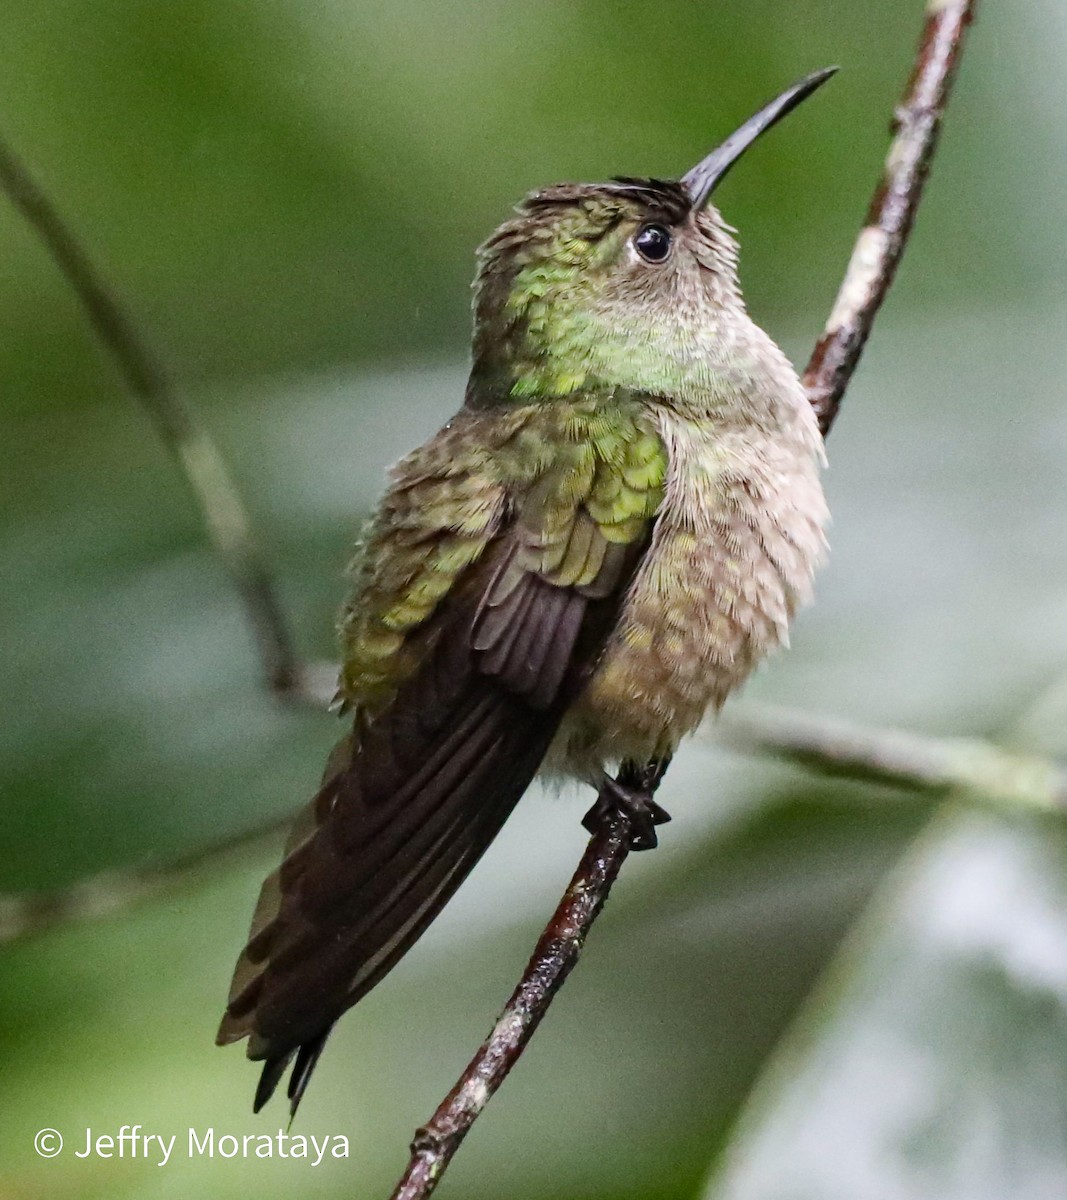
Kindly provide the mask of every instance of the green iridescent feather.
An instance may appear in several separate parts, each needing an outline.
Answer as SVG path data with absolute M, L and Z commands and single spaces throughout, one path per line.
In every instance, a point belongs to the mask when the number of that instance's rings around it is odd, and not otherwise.
M 667 464 L 665 449 L 638 402 L 608 396 L 482 412 L 464 410 L 439 436 L 401 461 L 393 470 L 391 485 L 353 566 L 356 588 L 342 620 L 344 658 L 342 689 L 346 705 L 372 716 L 383 709 L 428 650 L 433 616 L 445 598 L 456 595 L 491 543 L 516 521 L 523 542 L 514 569 L 534 572 L 556 586 L 592 587 L 604 563 L 608 547 L 641 541 L 662 500 Z

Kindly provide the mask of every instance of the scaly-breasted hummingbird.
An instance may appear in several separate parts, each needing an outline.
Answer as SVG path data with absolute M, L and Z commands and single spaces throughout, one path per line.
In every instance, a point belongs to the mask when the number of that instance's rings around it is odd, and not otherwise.
M 607 770 L 669 758 L 679 740 L 746 678 L 760 657 L 785 638 L 793 611 L 809 597 L 813 572 L 825 551 L 821 436 L 796 371 L 745 310 L 737 278 L 737 247 L 709 196 L 746 147 L 833 74 L 827 69 L 803 79 L 764 108 L 676 183 L 626 177 L 598 185 L 562 184 L 532 193 L 481 248 L 475 285 L 473 363 L 462 409 L 440 432 L 398 464 L 353 568 L 355 589 L 343 615 L 340 694 L 353 726 L 330 757 L 320 789 L 295 822 L 281 866 L 264 883 L 218 1036 L 220 1044 L 249 1037 L 248 1057 L 265 1061 L 254 1107 L 265 1104 L 295 1054 L 288 1092 L 294 1112 L 334 1021 L 382 979 L 427 927 L 478 861 L 539 769 L 603 786 Z M 652 825 L 667 817 L 650 799 L 617 787 L 614 795 L 638 814 L 637 848 L 655 843 Z

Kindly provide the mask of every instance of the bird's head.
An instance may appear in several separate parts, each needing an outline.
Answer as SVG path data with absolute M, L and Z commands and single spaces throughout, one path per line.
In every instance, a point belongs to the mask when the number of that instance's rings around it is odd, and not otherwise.
M 830 77 L 833 68 L 806 77 L 763 108 L 677 182 L 623 177 L 604 184 L 559 184 L 533 192 L 479 250 L 479 270 L 475 285 L 475 330 L 469 404 L 483 405 L 551 399 L 585 390 L 620 386 L 666 394 L 690 369 L 700 370 L 705 350 L 744 310 L 737 281 L 737 245 L 709 197 L 735 161 L 762 134 Z

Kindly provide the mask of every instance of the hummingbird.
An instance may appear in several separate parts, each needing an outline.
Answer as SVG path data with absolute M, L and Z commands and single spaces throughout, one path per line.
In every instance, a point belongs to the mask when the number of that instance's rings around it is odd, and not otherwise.
M 460 411 L 435 436 L 396 464 L 352 565 L 353 590 L 341 616 L 340 706 L 351 726 L 328 759 L 320 788 L 294 822 L 280 866 L 264 881 L 218 1035 L 219 1045 L 248 1038 L 247 1057 L 263 1063 L 253 1109 L 265 1105 L 295 1057 L 287 1092 L 294 1115 L 335 1020 L 379 983 L 426 929 L 475 866 L 537 773 L 587 782 L 633 818 L 635 850 L 654 846 L 656 825 L 669 818 L 639 781 L 740 684 L 769 650 L 782 643 L 825 552 L 822 438 L 798 375 L 784 354 L 747 313 L 737 278 L 738 244 L 709 197 L 751 143 L 830 78 L 831 67 L 803 78 L 759 111 L 677 181 L 621 176 L 600 184 L 555 184 L 530 193 L 478 251 L 471 372 Z

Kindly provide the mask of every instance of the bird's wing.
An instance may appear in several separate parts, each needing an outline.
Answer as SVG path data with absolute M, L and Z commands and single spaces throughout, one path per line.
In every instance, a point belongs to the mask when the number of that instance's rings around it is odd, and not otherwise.
M 346 664 L 342 686 L 355 716 L 353 733 L 335 749 L 320 790 L 296 821 L 281 867 L 264 882 L 248 943 L 239 960 L 218 1039 L 222 1044 L 250 1035 L 249 1057 L 266 1060 L 256 1107 L 270 1095 L 294 1050 L 301 1048 L 289 1094 L 297 1102 L 331 1023 L 381 979 L 427 927 L 484 852 L 536 772 L 570 700 L 595 662 L 648 536 L 662 493 L 666 465 L 664 448 L 637 408 L 577 403 L 516 410 L 505 421 L 464 413 L 436 439 L 400 465 L 367 540 L 355 598 L 345 618 Z

